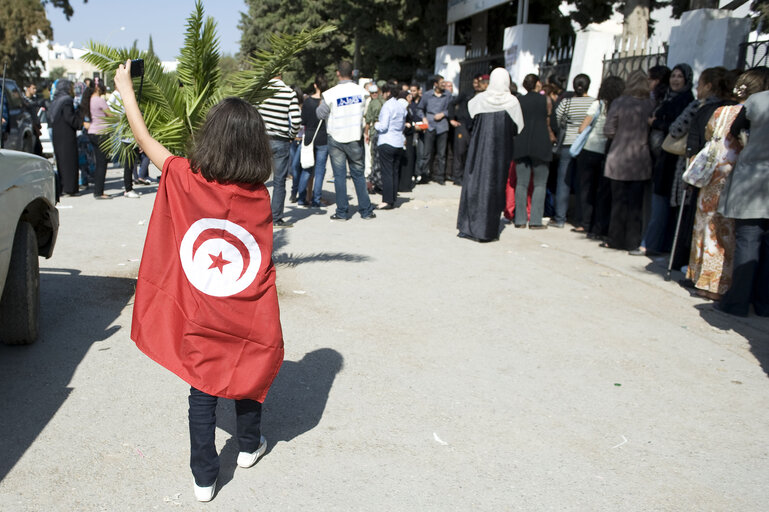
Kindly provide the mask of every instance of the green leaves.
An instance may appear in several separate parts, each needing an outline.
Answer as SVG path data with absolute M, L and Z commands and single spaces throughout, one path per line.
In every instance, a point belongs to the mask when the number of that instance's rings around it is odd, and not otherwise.
M 335 28 L 328 25 L 290 35 L 274 34 L 270 36 L 271 51 L 259 51 L 248 59 L 248 69 L 235 73 L 231 85 L 225 86 L 222 82 L 219 64 L 221 56 L 215 20 L 205 16 L 202 0 L 197 0 L 193 11 L 188 18 L 184 44 L 180 51 L 176 72 L 166 72 L 153 51 L 140 52 L 134 49 L 117 49 L 92 41 L 87 45 L 88 53 L 82 58 L 105 72 L 113 72 L 128 59 L 144 58 L 145 72 L 140 106 L 150 134 L 173 154 L 182 156 L 186 154 L 188 142 L 203 122 L 210 108 L 227 96 L 238 96 L 256 105 L 275 93 L 266 87 L 270 79 L 283 72 L 308 45 Z M 117 153 L 121 163 L 132 160 L 136 146 L 122 110 L 122 101 L 115 102 L 115 113 L 108 117 L 107 140 L 103 149 L 111 154 Z M 134 79 L 134 87 L 138 89 L 139 79 Z M 129 143 L 120 143 L 121 139 L 131 139 Z

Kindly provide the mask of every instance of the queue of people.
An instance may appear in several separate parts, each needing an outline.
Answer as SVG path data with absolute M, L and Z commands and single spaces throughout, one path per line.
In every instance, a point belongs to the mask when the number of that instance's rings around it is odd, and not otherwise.
M 545 83 L 535 74 L 524 77 L 521 95 L 504 68 L 474 77 L 472 93 L 452 94 L 453 85 L 436 74 L 426 92 L 418 85 L 391 81 L 368 84 L 366 90 L 353 81 L 351 64 L 343 61 L 337 73 L 338 85 L 329 89 L 323 77 L 316 79 L 302 119 L 305 144 L 315 144 L 315 170 L 301 169 L 299 188 L 305 190 L 312 175 L 316 184 L 298 204 L 316 208 L 325 206 L 320 195 L 326 155 L 331 158 L 337 202 L 332 221 L 349 219 L 346 185 L 347 165 L 358 197 L 358 210 L 363 220 L 376 218 L 374 211 L 396 209 L 398 192 L 409 192 L 417 185 L 432 182 L 442 185 L 449 179 L 462 187 L 457 225 L 460 237 L 485 243 L 499 238 L 501 213 L 517 228 L 562 228 L 570 222 L 573 231 L 594 240 L 607 249 L 622 250 L 633 256 L 669 255 L 671 266 L 686 273 L 684 284 L 703 297 L 717 301 L 726 312 L 744 315 L 752 302 L 758 314 L 769 315 L 769 191 L 765 177 L 769 163 L 756 135 L 766 126 L 769 68 L 761 67 L 738 73 L 719 67 L 703 70 L 695 86 L 692 68 L 684 63 L 631 72 L 625 80 L 615 75 L 603 78 L 596 98 L 589 96 L 591 78 L 581 73 L 574 78 L 571 91 L 565 91 L 552 76 Z M 701 170 L 703 161 L 707 179 L 695 186 L 689 176 Z M 375 192 L 383 197 L 376 207 L 369 196 Z

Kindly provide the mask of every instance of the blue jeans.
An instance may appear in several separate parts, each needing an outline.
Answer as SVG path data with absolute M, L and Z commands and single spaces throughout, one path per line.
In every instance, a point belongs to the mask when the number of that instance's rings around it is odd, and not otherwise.
M 270 144 L 273 155 L 273 162 L 274 166 L 273 175 L 273 192 L 271 200 L 271 205 L 273 221 L 281 219 L 283 214 L 286 192 L 285 186 L 290 164 L 289 156 L 290 146 L 290 141 L 287 139 L 280 139 L 270 138 Z
M 219 456 L 215 445 L 216 407 L 218 398 L 191 387 L 189 398 L 189 425 L 191 450 L 190 455 L 190 466 L 197 486 L 206 487 L 212 485 L 216 480 L 219 470 Z M 240 451 L 252 453 L 258 449 L 261 438 L 261 412 L 262 404 L 252 400 L 244 399 L 235 401 L 237 431 L 236 435 Z
M 665 238 L 670 208 L 670 198 L 656 194 L 652 194 L 651 211 L 650 219 L 646 229 L 645 235 L 641 245 L 650 251 L 665 252 Z
M 313 184 L 312 205 L 319 206 L 322 194 L 322 186 L 325 175 L 328 152 L 328 145 L 315 146 L 314 151 L 315 159 Z M 311 168 L 303 168 L 299 177 L 298 188 L 301 192 L 305 190 L 309 181 Z M 305 204 L 304 195 L 299 197 L 298 204 Z
M 295 197 L 298 195 L 299 185 L 299 180 L 301 172 L 300 155 L 300 147 L 303 141 L 294 139 L 296 140 L 291 140 L 289 153 L 290 155 L 290 172 L 292 179 L 291 197 Z
M 329 134 L 328 139 L 328 149 L 334 176 L 334 183 L 336 199 L 336 214 L 341 217 L 347 218 L 349 205 L 347 197 L 346 174 L 346 166 L 349 161 L 350 173 L 358 201 L 358 211 L 362 217 L 368 217 L 374 210 L 368 195 L 364 173 L 364 147 L 362 141 L 355 141 L 347 143 L 336 142 Z
M 571 186 L 570 185 L 571 180 L 568 171 L 572 162 L 572 158 L 569 152 L 571 146 L 562 146 L 557 172 L 557 181 L 555 203 L 555 210 L 554 221 L 559 224 L 565 223 L 569 202 Z

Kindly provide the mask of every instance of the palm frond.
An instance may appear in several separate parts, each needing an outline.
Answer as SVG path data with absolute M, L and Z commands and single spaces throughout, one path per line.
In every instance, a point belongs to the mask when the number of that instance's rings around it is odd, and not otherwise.
M 227 96 L 238 96 L 253 104 L 258 104 L 273 95 L 275 91 L 268 87 L 270 79 L 286 70 L 291 64 L 296 55 L 321 36 L 336 28 L 328 25 L 290 35 L 281 34 L 270 36 L 271 51 L 259 51 L 248 59 L 248 69 L 235 74 L 232 87 L 224 87 L 221 82 L 219 42 L 214 19 L 205 16 L 202 0 L 197 0 L 193 11 L 187 19 L 185 41 L 180 51 L 176 72 L 166 72 L 154 52 L 140 52 L 135 47 L 119 49 L 92 41 L 87 44 L 88 51 L 83 59 L 105 72 L 113 72 L 128 59 L 144 58 L 145 70 L 140 107 L 150 134 L 173 154 L 182 156 L 186 151 L 189 140 L 202 123 L 211 107 Z M 122 112 L 122 101 L 118 98 L 113 105 L 114 112 L 108 113 L 106 133 L 110 136 L 105 138 L 101 148 L 109 154 L 117 156 L 121 163 L 132 162 L 135 156 L 136 144 L 127 121 Z M 138 87 L 139 79 L 134 79 L 134 87 Z
M 248 69 L 236 73 L 233 81 L 235 85 L 231 89 L 222 91 L 223 94 L 240 97 L 253 104 L 258 104 L 275 94 L 268 87 L 269 80 L 285 71 L 292 63 L 294 58 L 310 44 L 318 39 L 323 35 L 335 30 L 334 25 L 325 24 L 313 29 L 306 29 L 294 34 L 272 34 L 269 38 L 271 50 L 260 50 L 248 58 Z

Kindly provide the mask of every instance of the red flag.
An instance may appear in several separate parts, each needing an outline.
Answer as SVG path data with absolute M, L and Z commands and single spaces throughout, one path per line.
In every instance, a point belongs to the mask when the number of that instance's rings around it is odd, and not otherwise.
M 269 193 L 264 185 L 221 184 L 207 181 L 199 174 L 193 173 L 186 158 L 170 157 L 165 162 L 149 226 L 137 283 L 131 336 L 140 350 L 196 388 L 209 394 L 225 398 L 263 400 L 282 363 L 283 357 L 283 342 L 272 258 L 273 235 Z

